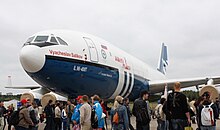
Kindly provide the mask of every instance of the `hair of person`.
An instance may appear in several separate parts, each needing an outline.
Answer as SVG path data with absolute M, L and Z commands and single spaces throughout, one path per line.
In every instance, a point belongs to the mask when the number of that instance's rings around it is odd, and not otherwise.
M 121 96 L 116 96 L 115 101 L 117 101 L 119 103 L 123 103 L 123 97 Z
M 60 104 L 61 103 L 57 102 L 56 106 L 60 106 Z
M 160 104 L 164 104 L 164 103 L 166 100 L 166 98 L 161 98 L 160 100 Z
M 124 97 L 123 102 L 127 102 L 129 99 L 130 98 L 125 98 Z
M 181 87 L 181 86 L 180 82 L 175 82 L 174 85 L 175 90 L 176 89 L 180 89 Z
M 82 99 L 84 102 L 88 102 L 89 99 L 87 95 L 83 95 Z
M 93 98 L 94 101 L 99 101 L 100 99 L 101 98 L 97 95 L 94 95 Z
M 211 92 L 205 91 L 202 96 L 205 97 L 203 96 L 210 97 L 210 93 Z
M 100 99 L 99 101 L 100 105 L 104 100 L 102 99 Z
M 32 103 L 33 106 L 36 106 L 37 104 L 34 100 Z
M 194 105 L 195 107 L 199 106 L 202 101 L 204 100 L 203 96 L 201 96 L 195 101 Z
M 148 94 L 148 91 L 146 90 L 142 90 L 140 94 L 141 99 L 145 94 Z
M 123 103 L 123 97 L 119 96 L 116 96 L 113 106 L 114 111 L 117 107 L 118 109 L 119 104 L 122 103 Z
M 48 104 L 50 104 L 54 101 L 50 100 L 49 99 Z

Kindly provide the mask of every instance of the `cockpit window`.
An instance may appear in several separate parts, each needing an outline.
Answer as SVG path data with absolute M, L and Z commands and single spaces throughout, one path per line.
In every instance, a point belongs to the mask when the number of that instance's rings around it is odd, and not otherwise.
M 51 34 L 51 36 L 47 35 L 49 36 L 42 36 L 44 35 L 39 36 L 35 36 L 28 38 L 28 39 L 24 44 L 23 46 L 30 45 L 35 45 L 39 47 L 43 47 L 55 45 L 68 45 L 64 40 L 59 37 L 55 37 L 55 36 Z
M 35 42 L 46 42 L 47 41 L 49 36 L 37 36 L 34 41 Z
M 34 36 L 33 36 L 29 38 L 28 39 L 26 42 L 27 43 L 31 43 L 34 38 Z
M 59 44 L 58 43 L 56 39 L 54 38 L 56 37 L 51 37 L 50 42 L 55 43 Z
M 61 45 L 68 45 L 66 42 L 59 37 L 56 37 Z

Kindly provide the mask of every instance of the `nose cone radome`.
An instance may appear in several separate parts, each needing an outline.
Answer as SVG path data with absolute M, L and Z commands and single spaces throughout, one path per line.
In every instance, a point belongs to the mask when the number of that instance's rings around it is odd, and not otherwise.
M 27 72 L 31 72 L 32 73 L 37 72 L 42 69 L 42 68 L 44 65 L 45 61 L 45 57 L 43 53 L 42 53 L 40 48 L 37 46 L 31 45 L 27 45 L 29 46 L 24 46 L 21 51 L 20 54 L 20 61 L 22 65 L 22 66 Z

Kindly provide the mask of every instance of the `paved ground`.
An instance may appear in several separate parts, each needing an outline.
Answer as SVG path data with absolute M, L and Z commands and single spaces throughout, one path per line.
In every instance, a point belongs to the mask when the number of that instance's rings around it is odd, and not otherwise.
M 152 130 L 156 130 L 157 126 L 157 124 L 156 119 L 155 119 L 151 121 L 150 125 L 150 129 Z M 45 125 L 46 124 L 42 123 L 39 125 L 39 130 L 43 130 L 43 129 Z M 217 120 L 217 126 L 216 130 L 220 130 L 220 120 Z M 131 120 L 132 124 L 134 127 L 135 129 L 135 117 L 132 117 Z M 192 124 L 193 130 L 196 130 L 197 126 L 197 124 Z M 108 126 L 108 130 L 110 130 L 111 126 L 109 125 Z M 108 124 L 111 124 L 110 123 L 110 122 L 108 119 Z M 5 130 L 7 130 L 6 128 Z

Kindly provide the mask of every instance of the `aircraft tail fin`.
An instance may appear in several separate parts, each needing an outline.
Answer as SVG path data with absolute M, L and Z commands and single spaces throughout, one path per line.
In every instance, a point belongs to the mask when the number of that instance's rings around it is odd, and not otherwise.
M 162 43 L 161 55 L 159 61 L 158 68 L 156 69 L 165 75 L 166 73 L 166 68 L 168 65 L 168 58 L 167 49 L 167 45 L 166 47 L 164 43 Z

